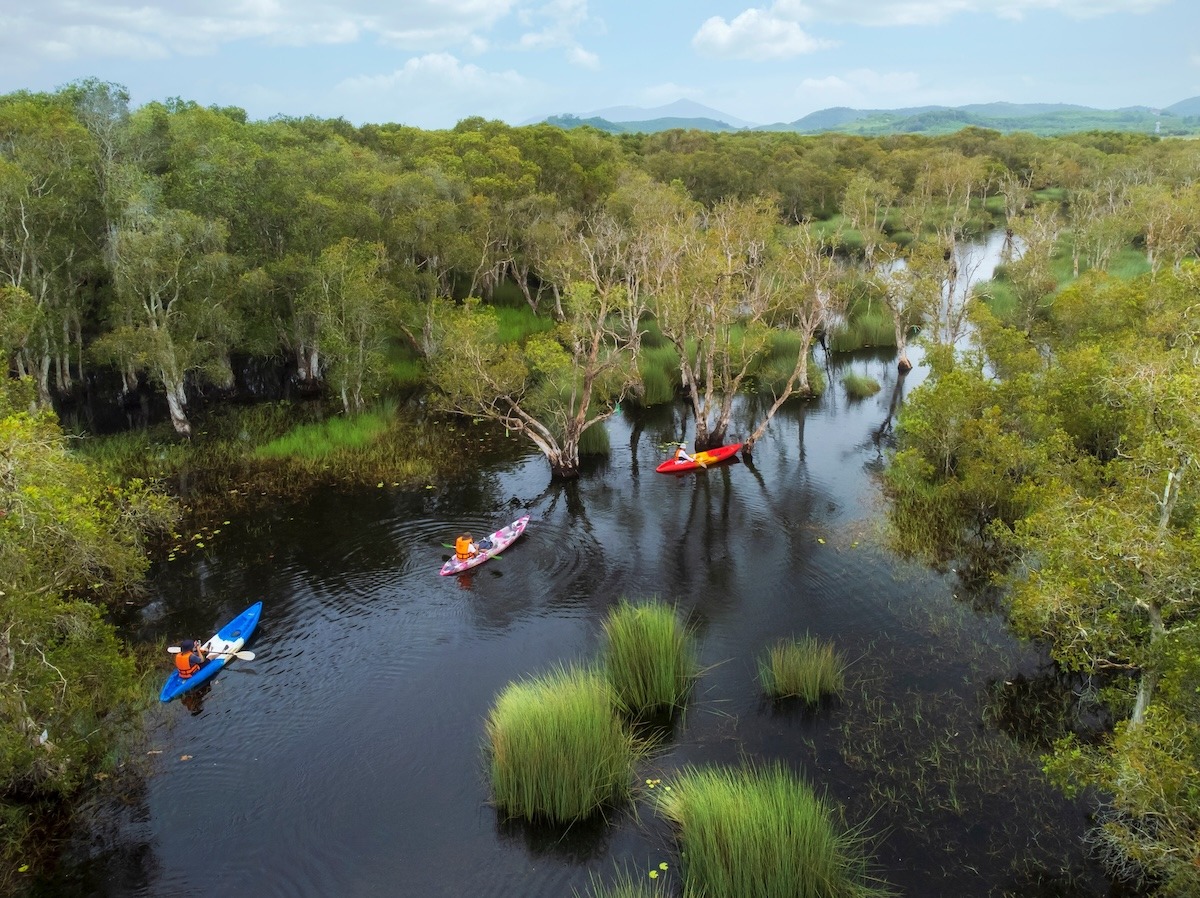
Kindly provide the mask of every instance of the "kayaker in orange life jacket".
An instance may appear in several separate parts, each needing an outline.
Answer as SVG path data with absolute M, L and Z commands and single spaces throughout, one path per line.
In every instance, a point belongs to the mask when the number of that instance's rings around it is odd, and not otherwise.
M 466 561 L 478 554 L 478 549 L 474 543 L 469 533 L 465 533 L 458 536 L 455 543 L 455 549 L 456 559 L 460 561 Z
M 693 459 L 684 449 L 681 444 L 676 450 L 675 459 L 676 462 L 686 462 L 693 461 Z
M 207 660 L 206 652 L 200 647 L 198 640 L 187 639 L 181 643 L 181 651 L 175 655 L 175 662 L 177 671 L 182 679 L 190 678 Z

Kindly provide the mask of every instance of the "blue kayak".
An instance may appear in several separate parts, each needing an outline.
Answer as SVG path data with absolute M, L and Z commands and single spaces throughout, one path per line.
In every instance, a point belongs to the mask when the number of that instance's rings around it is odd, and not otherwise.
M 239 651 L 256 627 L 262 611 L 262 601 L 250 606 L 225 625 L 203 644 L 204 649 L 212 654 L 196 673 L 187 678 L 181 677 L 178 671 L 173 672 L 164 685 L 160 694 L 160 701 L 166 702 L 214 677 L 233 657 L 232 653 Z

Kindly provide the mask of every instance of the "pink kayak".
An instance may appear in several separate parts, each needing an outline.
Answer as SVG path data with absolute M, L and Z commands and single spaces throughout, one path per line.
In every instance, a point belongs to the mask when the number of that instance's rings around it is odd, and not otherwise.
M 524 532 L 531 517 L 526 514 L 475 544 L 480 547 L 479 553 L 466 560 L 461 561 L 452 556 L 441 568 L 440 575 L 445 576 L 462 572 L 481 564 L 504 550 Z

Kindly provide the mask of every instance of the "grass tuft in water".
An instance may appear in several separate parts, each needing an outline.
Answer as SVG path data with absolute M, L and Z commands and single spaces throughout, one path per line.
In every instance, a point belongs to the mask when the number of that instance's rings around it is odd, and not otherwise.
M 638 362 L 642 385 L 641 393 L 638 398 L 641 404 L 648 407 L 669 402 L 674 399 L 680 382 L 679 354 L 671 343 L 664 343 L 656 346 L 643 346 Z
M 630 796 L 635 764 L 642 754 L 620 719 L 618 701 L 605 675 L 592 669 L 563 667 L 539 678 L 510 684 L 499 696 L 486 722 L 493 793 L 496 804 L 511 817 L 563 824 L 583 819 L 611 803 Z
M 798 639 L 782 640 L 770 647 L 759 660 L 760 682 L 771 697 L 798 697 L 809 703 L 816 703 L 826 696 L 841 696 L 845 688 L 845 662 L 830 643 L 820 643 L 812 637 L 806 636 Z
M 630 873 L 624 871 L 617 876 L 612 883 L 605 884 L 593 874 L 588 894 L 593 898 L 666 898 L 670 893 L 665 874 L 668 865 L 664 862 L 661 866 L 650 869 L 645 879 L 636 878 Z
M 860 834 L 839 828 L 833 809 L 794 773 L 777 763 L 760 769 L 685 768 L 672 786 L 654 791 L 658 811 L 678 827 L 677 837 L 684 862 L 684 896 L 737 896 L 741 898 L 828 898 L 835 895 L 856 898 L 887 894 L 868 879 Z
M 674 608 L 659 602 L 636 604 L 623 599 L 610 612 L 604 624 L 605 643 L 602 653 L 603 666 L 619 700 L 633 713 L 681 708 L 698 671 L 694 641 Z
M 878 381 L 871 377 L 854 372 L 849 372 L 843 376 L 842 382 L 847 395 L 854 399 L 863 399 L 874 395 L 880 391 L 881 387 Z

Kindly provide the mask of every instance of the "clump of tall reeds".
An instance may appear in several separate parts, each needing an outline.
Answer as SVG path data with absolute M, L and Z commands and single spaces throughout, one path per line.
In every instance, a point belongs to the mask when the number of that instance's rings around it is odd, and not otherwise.
M 562 823 L 583 819 L 611 802 L 630 796 L 635 764 L 641 752 L 620 718 L 617 698 L 605 675 L 591 668 L 562 667 L 538 678 L 510 684 L 499 696 L 486 722 L 494 802 L 511 817 Z
M 665 879 L 657 874 L 664 871 L 668 864 L 662 863 L 660 868 L 650 870 L 650 876 L 646 879 L 635 878 L 627 872 L 621 873 L 612 883 L 606 884 L 600 881 L 593 875 L 590 890 L 591 898 L 662 898 L 669 894 Z
M 848 397 L 855 399 L 863 399 L 874 395 L 880 391 L 881 385 L 872 377 L 854 372 L 848 372 L 843 377 L 841 381 Z
M 680 368 L 678 352 L 672 344 L 664 342 L 650 347 L 644 343 L 638 359 L 638 364 L 641 381 L 641 390 L 637 398 L 642 405 L 648 407 L 673 401 L 680 383 Z
M 757 898 L 829 898 L 835 896 L 862 898 L 886 893 L 868 879 L 860 834 L 842 829 L 836 822 L 834 810 L 801 779 L 778 763 L 761 769 L 685 768 L 671 787 L 654 790 L 657 810 L 675 825 L 684 863 L 684 894 Z
M 830 643 L 823 643 L 809 636 L 800 638 L 781 640 L 769 648 L 759 660 L 760 680 L 766 692 L 773 697 L 798 697 L 809 703 L 818 703 L 824 696 L 838 697 L 845 689 L 845 661 Z
M 633 603 L 624 598 L 610 612 L 604 624 L 605 641 L 602 653 L 603 667 L 618 698 L 633 713 L 680 708 L 698 672 L 698 666 L 693 637 L 672 607 L 660 602 Z

